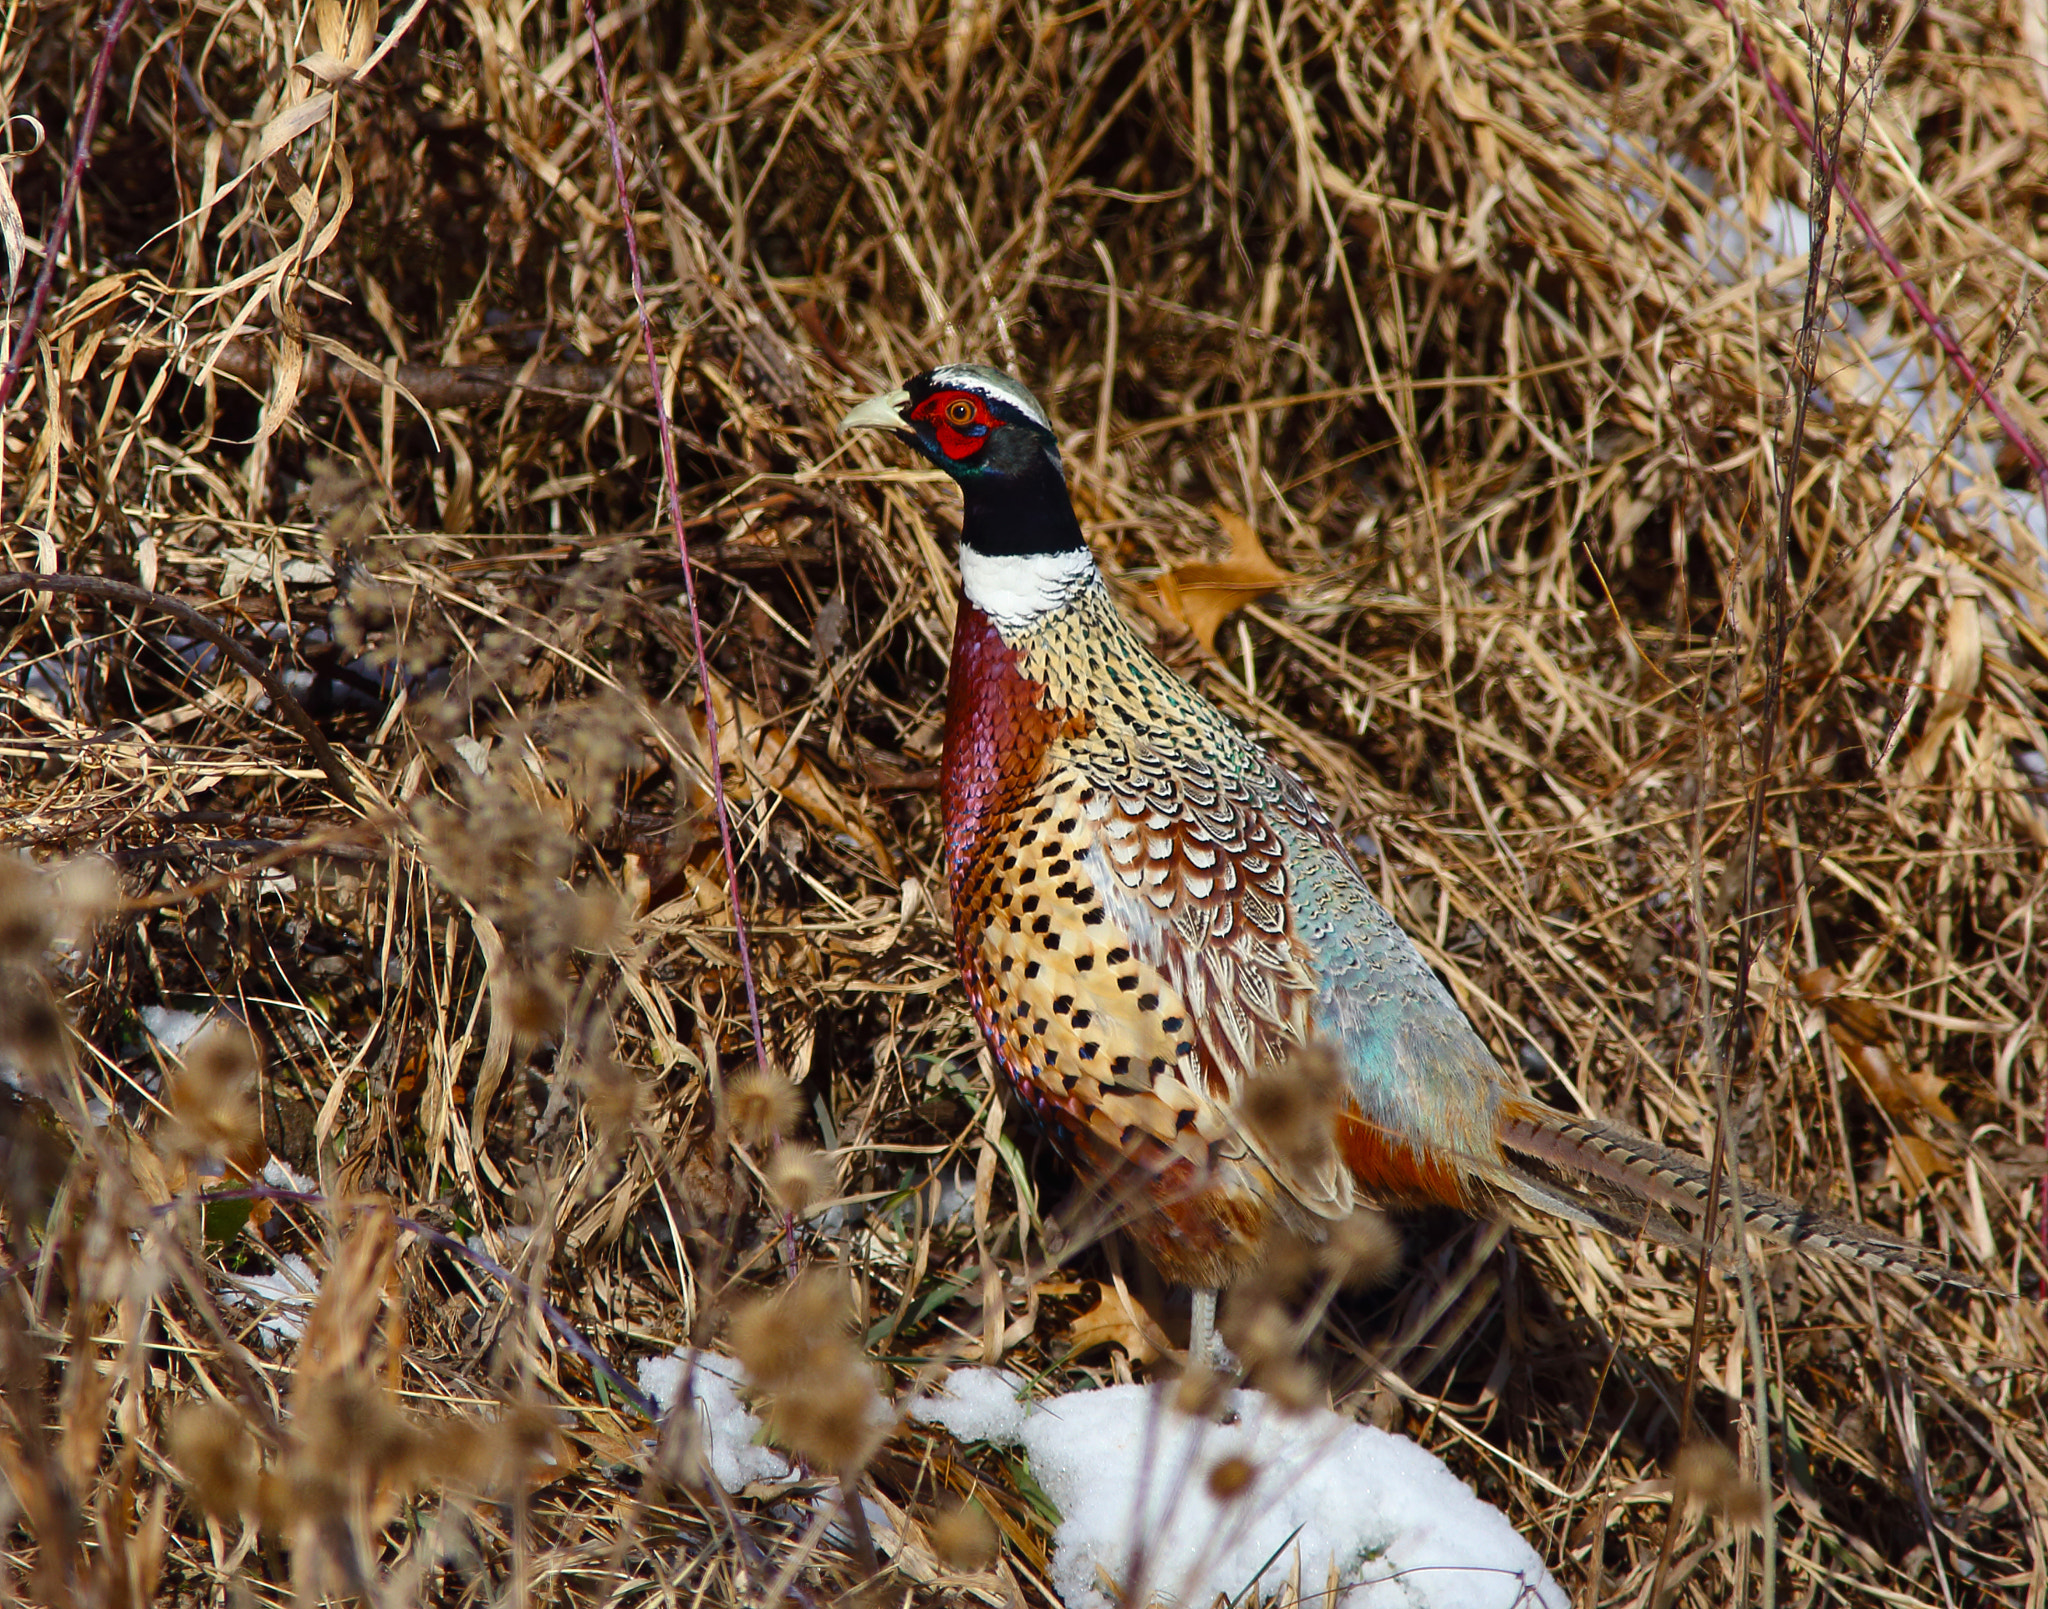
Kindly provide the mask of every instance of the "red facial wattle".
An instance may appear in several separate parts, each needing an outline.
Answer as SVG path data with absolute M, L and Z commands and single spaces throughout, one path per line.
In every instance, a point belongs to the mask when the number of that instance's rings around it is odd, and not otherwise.
M 982 399 L 969 392 L 955 390 L 935 393 L 912 411 L 910 418 L 928 427 L 939 449 L 948 459 L 956 462 L 969 458 L 982 449 L 989 433 L 1001 424 L 990 412 Z

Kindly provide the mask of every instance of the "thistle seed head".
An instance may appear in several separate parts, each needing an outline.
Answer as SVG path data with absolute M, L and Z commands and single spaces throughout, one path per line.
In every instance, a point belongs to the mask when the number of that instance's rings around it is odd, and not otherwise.
M 999 1554 L 1000 1541 L 996 1530 L 980 1503 L 969 1500 L 937 1517 L 928 1529 L 928 1535 L 939 1558 L 954 1569 L 971 1573 L 986 1570 Z
M 224 1159 L 262 1141 L 262 1128 L 255 1087 L 260 1064 L 255 1044 L 247 1029 L 238 1024 L 216 1022 L 202 1029 L 187 1046 L 183 1065 L 171 1083 L 169 1103 L 172 1119 L 165 1133 L 170 1150 L 188 1159 L 209 1158 Z
M 1250 1132 L 1276 1159 L 1311 1173 L 1328 1167 L 1334 1157 L 1336 1120 L 1344 1099 L 1344 1074 L 1332 1048 L 1312 1043 L 1277 1065 L 1262 1070 L 1247 1083 L 1239 1102 L 1240 1115 Z
M 176 1410 L 167 1427 L 167 1448 L 172 1464 L 183 1477 L 199 1505 L 210 1515 L 226 1519 L 253 1511 L 258 1499 L 259 1456 L 253 1439 L 241 1418 L 226 1406 L 215 1403 L 191 1403 Z
M 800 1214 L 831 1192 L 833 1185 L 831 1174 L 822 1155 L 810 1147 L 793 1143 L 784 1143 L 776 1149 L 765 1170 L 768 1187 L 776 1203 L 789 1213 Z
M 773 1438 L 817 1466 L 847 1472 L 859 1469 L 878 1447 L 888 1419 L 870 1365 L 855 1343 L 843 1284 L 837 1275 L 819 1269 L 801 1276 L 782 1292 L 750 1303 L 735 1315 L 732 1327 L 733 1350 L 768 1399 L 766 1420 Z
M 1399 1267 L 1400 1242 L 1386 1215 L 1374 1208 L 1361 1207 L 1331 1226 L 1327 1239 L 1317 1248 L 1316 1259 L 1321 1274 L 1342 1289 L 1363 1289 L 1383 1282 Z
M 721 1116 L 728 1131 L 751 1148 L 761 1149 L 787 1134 L 796 1122 L 801 1107 L 797 1090 L 785 1077 L 770 1071 L 757 1071 L 740 1074 L 727 1083 Z
M 1250 1460 L 1240 1455 L 1229 1455 L 1219 1460 L 1208 1472 L 1207 1485 L 1211 1496 L 1220 1502 L 1229 1502 L 1242 1496 L 1249 1490 L 1256 1478 L 1257 1468 Z
M 1755 1481 L 1744 1476 L 1735 1457 L 1717 1441 L 1695 1441 L 1681 1448 L 1672 1467 L 1674 1495 L 1681 1500 L 1690 1498 L 1699 1502 L 1703 1509 L 1733 1524 L 1755 1524 L 1763 1518 L 1765 1500 Z

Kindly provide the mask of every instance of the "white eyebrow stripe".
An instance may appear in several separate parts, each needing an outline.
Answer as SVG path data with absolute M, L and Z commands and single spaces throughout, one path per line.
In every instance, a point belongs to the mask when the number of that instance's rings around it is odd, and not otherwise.
M 1050 432 L 1054 429 L 1048 415 L 1030 391 L 1000 372 L 982 365 L 941 365 L 930 372 L 930 380 L 935 388 L 951 387 L 983 392 L 1006 402 Z

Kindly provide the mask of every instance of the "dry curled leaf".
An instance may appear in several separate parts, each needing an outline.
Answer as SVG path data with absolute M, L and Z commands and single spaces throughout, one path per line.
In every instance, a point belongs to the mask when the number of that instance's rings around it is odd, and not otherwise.
M 1175 566 L 1157 583 L 1162 601 L 1208 651 L 1215 652 L 1215 635 L 1228 615 L 1297 579 L 1294 573 L 1276 564 L 1266 552 L 1255 528 L 1240 515 L 1217 505 L 1210 510 L 1231 540 L 1230 554 L 1220 562 L 1196 561 Z
M 1923 733 L 1906 760 L 1901 775 L 1908 785 L 1927 783 L 1938 768 L 1949 737 L 1974 702 L 1983 673 L 1983 629 L 1976 592 L 1957 589 L 1951 600 L 1944 625 L 1943 641 L 1933 680 L 1939 693 Z
M 1165 1336 L 1134 1299 L 1110 1285 L 1056 1278 L 1039 1283 L 1035 1289 L 1041 1297 L 1076 1296 L 1094 1293 L 1094 1301 L 1073 1319 L 1065 1336 L 1074 1357 L 1103 1346 L 1115 1346 L 1125 1351 L 1134 1363 L 1149 1363 L 1169 1354 L 1172 1347 Z
M 1801 971 L 1797 981 L 1803 998 L 1825 1010 L 1831 1035 L 1865 1093 L 1892 1116 L 1906 1120 L 1927 1114 L 1951 1125 L 1959 1120 L 1943 1096 L 1943 1082 L 1931 1074 L 1907 1066 L 1885 1012 L 1875 1003 L 1842 995 L 1839 976 L 1829 967 Z
M 25 223 L 13 190 L 10 170 L 5 160 L 0 160 L 0 250 L 4 250 L 7 278 L 8 301 L 13 302 L 27 249 L 27 237 Z M 25 123 L 33 132 L 33 139 L 24 152 L 7 151 L 7 157 L 25 154 L 43 142 L 43 130 L 39 121 L 26 113 L 15 113 L 4 118 L 10 139 L 15 122 Z
M 768 722 L 757 707 L 714 676 L 709 684 L 719 724 L 719 741 L 724 762 L 736 765 L 742 775 L 732 791 L 736 798 L 748 798 L 754 788 L 781 796 L 818 825 L 861 843 L 891 883 L 897 878 L 893 857 L 858 805 L 825 778 L 786 731 Z M 691 722 L 701 745 L 706 737 L 701 707 L 691 706 Z
M 1896 1134 L 1891 1140 L 1887 1164 L 1887 1174 L 1899 1183 L 1909 1198 L 1920 1195 L 1935 1181 L 1958 1170 L 1955 1160 L 1934 1143 L 1918 1135 Z

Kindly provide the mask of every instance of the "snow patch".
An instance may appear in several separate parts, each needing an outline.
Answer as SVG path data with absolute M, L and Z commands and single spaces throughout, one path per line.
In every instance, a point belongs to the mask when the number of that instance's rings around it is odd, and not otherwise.
M 306 1194 L 316 1194 L 319 1190 L 318 1182 L 299 1173 L 281 1159 L 273 1155 L 266 1160 L 261 1176 L 262 1183 L 272 1188 Z
M 305 1258 L 294 1253 L 277 1257 L 277 1273 L 261 1275 L 224 1274 L 222 1278 L 228 1287 L 227 1300 L 235 1306 L 258 1310 L 257 1326 L 259 1339 L 267 1346 L 302 1339 L 309 1312 L 319 1293 L 319 1278 Z
M 195 1012 L 154 1004 L 138 1007 L 138 1016 L 148 1033 L 170 1054 L 179 1055 L 202 1028 L 214 1019 L 214 1012 Z
M 642 1360 L 638 1368 L 638 1387 L 665 1414 L 672 1410 L 687 1378 L 690 1404 L 696 1411 L 702 1434 L 701 1448 L 711 1475 L 726 1492 L 737 1493 L 753 1482 L 778 1483 L 796 1479 L 798 1471 L 784 1456 L 761 1444 L 762 1424 L 739 1400 L 748 1383 L 744 1369 L 734 1360 L 711 1352 L 686 1352 Z
M 1569 1601 L 1510 1523 L 1413 1442 L 1320 1410 L 1288 1416 L 1255 1391 L 1231 1392 L 1223 1425 L 1182 1416 L 1160 1389 L 1125 1385 L 1020 1404 L 1018 1376 L 980 1368 L 955 1370 L 938 1393 L 912 1402 L 911 1416 L 943 1426 L 958 1438 L 1022 1445 L 1034 1476 L 1064 1516 L 1054 1538 L 1053 1584 L 1068 1609 L 1111 1609 L 1106 1583 L 1121 1584 L 1125 1601 L 1163 1600 L 1190 1606 L 1268 1599 L 1297 1585 L 1305 1599 L 1334 1586 L 1332 1609 L 1563 1609 Z M 1210 1474 L 1223 1459 L 1247 1459 L 1252 1481 L 1234 1497 L 1219 1501 L 1209 1490 Z

